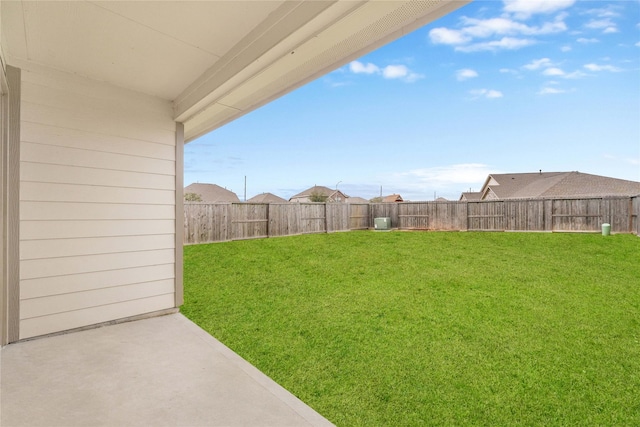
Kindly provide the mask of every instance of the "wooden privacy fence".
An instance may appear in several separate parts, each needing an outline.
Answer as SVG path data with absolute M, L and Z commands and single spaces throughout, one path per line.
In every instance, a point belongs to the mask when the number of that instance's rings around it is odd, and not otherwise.
M 406 230 L 510 231 L 599 232 L 603 223 L 611 223 L 611 231 L 615 233 L 631 233 L 640 234 L 640 197 L 609 197 L 605 198 L 576 198 L 469 201 L 381 203 L 361 204 L 337 203 L 287 203 L 275 204 L 239 203 L 184 203 L 184 228 L 185 244 L 271 237 L 301 234 L 331 232 L 373 228 L 374 218 L 385 217 L 391 218 L 391 227 Z

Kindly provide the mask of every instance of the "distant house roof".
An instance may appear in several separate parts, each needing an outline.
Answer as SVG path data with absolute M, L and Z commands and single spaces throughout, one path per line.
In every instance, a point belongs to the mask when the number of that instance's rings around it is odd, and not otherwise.
M 640 182 L 630 181 L 572 171 L 574 172 L 561 172 L 502 174 L 495 174 L 489 175 L 481 191 L 481 199 L 514 199 L 548 197 L 593 197 L 616 196 L 634 196 L 640 194 Z
M 346 200 L 347 203 L 369 203 L 369 201 L 363 198 L 359 197 L 348 197 Z
M 286 203 L 287 201 L 286 199 L 282 198 L 271 193 L 263 193 L 253 197 L 248 200 L 247 201 L 247 202 L 256 203 Z
M 480 192 L 463 192 L 461 195 L 459 200 L 462 201 L 481 200 L 482 193 Z
M 392 195 L 385 196 L 382 198 L 382 202 L 384 203 L 393 202 L 403 202 L 403 201 L 402 197 L 398 194 L 390 194 Z
M 184 188 L 184 194 L 191 193 L 199 194 L 203 202 L 213 203 L 218 202 L 240 202 L 238 196 L 233 192 L 214 184 L 198 183 L 194 183 Z
M 321 186 L 313 186 L 291 197 L 288 201 L 297 202 L 310 202 L 310 197 L 314 194 L 318 194 L 327 197 L 327 202 L 344 202 L 349 197 L 343 193 L 339 190 L 334 190 L 327 187 Z

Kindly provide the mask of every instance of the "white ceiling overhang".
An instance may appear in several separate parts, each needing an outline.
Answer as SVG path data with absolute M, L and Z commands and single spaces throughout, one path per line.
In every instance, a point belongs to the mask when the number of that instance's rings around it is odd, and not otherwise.
M 173 101 L 176 121 L 184 122 L 186 141 L 192 140 L 378 47 L 434 20 L 465 4 L 469 0 L 269 1 L 237 1 L 2 1 L 2 50 L 9 64 L 29 62 L 76 74 Z

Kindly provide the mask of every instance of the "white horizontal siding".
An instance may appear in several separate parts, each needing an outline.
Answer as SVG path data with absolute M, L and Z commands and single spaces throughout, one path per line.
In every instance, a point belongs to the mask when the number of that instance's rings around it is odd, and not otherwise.
M 164 160 L 175 160 L 175 151 L 174 146 L 101 134 L 92 133 L 74 129 L 64 128 L 36 123 L 23 122 L 21 130 L 21 141 L 71 148 L 141 157 L 154 158 Z
M 96 237 L 160 234 L 174 233 L 175 220 L 142 220 L 91 220 L 69 221 L 21 221 L 20 237 L 22 241 L 27 240 L 55 239 L 70 238 Z
M 42 335 L 95 324 L 157 311 L 172 307 L 174 303 L 174 293 L 163 295 L 146 297 L 113 304 L 101 305 L 83 309 L 20 320 L 20 339 Z
M 116 287 L 102 288 L 95 290 L 56 295 L 56 296 L 28 299 L 22 304 L 20 316 L 24 319 L 28 319 L 40 316 L 44 316 L 89 308 L 95 306 L 95 301 L 100 301 L 100 305 L 106 305 L 124 302 L 134 299 L 145 298 L 151 296 L 173 294 L 173 280 L 161 280 L 163 281 L 146 282 Z
M 175 211 L 176 177 L 175 126 L 170 103 L 104 84 L 53 71 L 39 69 L 23 71 L 20 212 L 20 274 L 21 282 L 20 339 L 174 307 L 175 303 Z
M 21 160 L 27 162 L 86 167 L 94 168 L 98 170 L 102 169 L 172 175 L 171 171 L 175 164 L 174 161 L 127 155 L 65 147 L 22 141 Z
M 92 185 L 81 185 L 35 182 L 28 182 L 22 181 L 20 199 L 23 201 L 79 202 L 96 203 L 127 203 L 158 204 L 171 205 L 175 197 L 174 190 L 165 190 L 98 186 Z
M 170 175 L 163 175 L 133 172 L 126 172 L 113 170 L 97 169 L 86 167 L 70 167 L 70 165 L 62 165 L 38 163 L 34 163 L 23 161 L 20 172 L 21 180 L 25 182 L 40 182 L 70 184 L 76 184 L 100 186 L 108 186 L 125 188 L 135 186 L 135 188 L 156 189 L 169 189 L 173 191 L 175 184 L 175 177 Z
M 22 260 L 33 260 L 45 258 L 53 258 L 100 254 L 144 251 L 158 249 L 174 249 L 175 245 L 174 234 L 168 234 L 162 235 L 154 234 L 153 235 L 139 236 L 98 237 L 92 238 L 70 239 L 32 240 L 23 241 L 20 246 L 20 256 Z
M 108 219 L 123 220 L 147 219 L 149 220 L 168 219 L 175 220 L 175 210 L 173 206 L 161 205 L 123 204 L 97 203 L 84 203 L 29 201 L 23 201 L 21 204 L 20 219 L 25 220 L 104 220 Z
M 156 250 L 129 252 L 111 253 L 95 255 L 86 255 L 70 257 L 48 258 L 25 260 L 21 260 L 21 279 L 26 279 L 57 276 L 117 269 L 164 264 L 172 262 L 174 255 L 174 251 L 163 249 L 161 250 Z
M 157 281 L 174 278 L 174 267 L 172 263 L 168 264 L 138 267 L 116 270 L 111 270 L 65 276 L 50 277 L 21 280 L 21 297 L 25 300 L 47 296 L 67 294 L 111 287 L 121 286 L 136 283 L 142 283 L 148 281 Z

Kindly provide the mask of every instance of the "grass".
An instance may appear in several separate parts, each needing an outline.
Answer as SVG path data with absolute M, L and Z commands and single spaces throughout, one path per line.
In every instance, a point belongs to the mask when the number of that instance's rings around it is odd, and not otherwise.
M 185 302 L 183 313 L 338 426 L 489 425 L 640 425 L 640 238 L 630 235 L 601 236 L 580 234 L 348 232 L 222 243 L 185 247 Z

